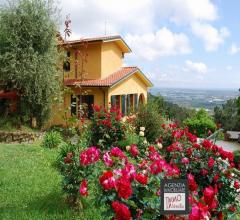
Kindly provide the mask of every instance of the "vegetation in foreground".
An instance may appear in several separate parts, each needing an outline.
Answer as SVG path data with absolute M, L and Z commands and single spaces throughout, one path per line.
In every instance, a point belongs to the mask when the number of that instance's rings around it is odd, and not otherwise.
M 58 153 L 56 149 L 48 149 L 37 146 L 25 145 L 14 145 L 0 144 L 0 220 L 11 220 L 15 219 L 20 220 L 24 220 L 28 219 L 35 220 L 85 220 L 102 219 L 99 214 L 98 210 L 93 209 L 91 204 L 87 205 L 84 211 L 77 212 L 77 211 L 70 208 L 65 202 L 63 193 L 61 189 L 61 177 L 58 173 L 53 165 L 56 159 Z

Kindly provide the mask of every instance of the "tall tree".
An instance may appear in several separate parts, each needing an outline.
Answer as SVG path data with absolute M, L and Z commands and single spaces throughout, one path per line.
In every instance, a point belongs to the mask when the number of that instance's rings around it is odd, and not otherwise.
M 38 126 L 41 126 L 45 122 L 49 115 L 53 99 L 59 92 L 58 54 L 56 37 L 57 29 L 57 11 L 52 0 L 20 0 L 16 1 L 12 0 L 0 10 L 0 80 L 3 80 L 9 88 L 17 90 L 20 96 L 20 107 L 21 115 L 37 119 Z

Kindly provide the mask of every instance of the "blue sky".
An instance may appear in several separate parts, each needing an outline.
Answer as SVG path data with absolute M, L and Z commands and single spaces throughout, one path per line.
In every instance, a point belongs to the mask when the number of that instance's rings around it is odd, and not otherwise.
M 107 35 L 111 35 L 120 34 L 126 41 L 133 50 L 132 54 L 126 56 L 124 65 L 129 65 L 138 66 L 153 82 L 156 87 L 210 88 L 235 89 L 240 88 L 240 17 L 239 13 L 240 5 L 240 0 L 120 0 L 58 0 L 63 22 L 66 14 L 69 14 L 72 21 L 72 39 L 77 39 L 82 37 L 97 36 L 103 36 L 105 32 L 105 22 Z

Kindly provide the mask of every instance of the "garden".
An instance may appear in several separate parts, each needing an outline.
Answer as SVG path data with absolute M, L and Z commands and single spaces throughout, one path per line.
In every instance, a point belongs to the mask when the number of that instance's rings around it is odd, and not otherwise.
M 166 124 L 160 116 L 154 112 L 154 108 L 150 104 L 141 108 L 136 116 L 131 116 L 123 118 L 119 110 L 113 106 L 109 111 L 98 106 L 94 106 L 94 115 L 91 123 L 82 125 L 77 141 L 62 135 L 62 131 L 56 128 L 46 133 L 41 147 L 37 146 L 24 146 L 18 147 L 2 146 L 3 173 L 6 168 L 12 169 L 1 182 L 3 192 L 1 194 L 5 205 L 2 209 L 5 219 L 10 219 L 14 214 L 21 218 L 41 219 L 41 213 L 49 219 L 115 219 L 119 220 L 142 219 L 188 219 L 192 220 L 217 219 L 238 219 L 239 207 L 239 156 L 225 150 L 206 140 L 201 143 L 197 143 L 197 136 L 193 135 L 187 128 L 180 128 L 175 124 Z M 189 198 L 190 208 L 190 215 L 162 215 L 160 208 L 161 197 L 160 184 L 162 179 L 187 179 L 190 192 Z M 7 162 L 5 157 L 10 156 L 11 160 Z M 17 172 L 21 168 L 22 172 Z

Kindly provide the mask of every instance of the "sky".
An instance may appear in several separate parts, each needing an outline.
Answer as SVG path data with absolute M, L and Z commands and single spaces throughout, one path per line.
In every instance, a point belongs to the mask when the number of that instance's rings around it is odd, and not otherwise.
M 66 15 L 70 15 L 72 32 L 71 39 L 79 39 L 83 37 L 101 36 L 108 35 L 121 35 L 133 51 L 131 54 L 125 56 L 124 66 L 138 66 L 150 79 L 154 83 L 154 87 L 198 88 L 223 89 L 236 89 L 240 87 L 240 18 L 239 12 L 240 6 L 240 0 L 58 0 L 58 7 L 61 8 L 61 23 L 63 24 L 65 19 Z M 64 24 L 60 28 L 63 34 Z

